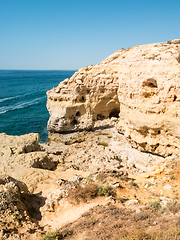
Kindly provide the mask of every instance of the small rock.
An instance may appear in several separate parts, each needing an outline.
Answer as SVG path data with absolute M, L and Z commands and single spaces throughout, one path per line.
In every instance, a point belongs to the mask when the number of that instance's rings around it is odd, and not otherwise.
M 129 200 L 125 202 L 125 205 L 128 206 L 138 204 L 139 201 L 137 200 Z
M 109 185 L 113 188 L 117 188 L 121 186 L 119 182 L 115 181 L 117 182 L 113 182 L 112 184 Z
M 168 184 L 164 186 L 163 189 L 168 191 L 172 190 L 172 186 Z
M 84 178 L 81 176 L 77 174 L 75 174 L 69 178 L 68 181 L 71 182 L 79 182 L 83 180 Z

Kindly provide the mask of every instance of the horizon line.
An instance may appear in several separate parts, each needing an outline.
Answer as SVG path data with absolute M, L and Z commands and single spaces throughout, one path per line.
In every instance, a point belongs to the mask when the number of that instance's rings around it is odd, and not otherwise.
M 0 71 L 78 71 L 78 69 L 0 69 Z

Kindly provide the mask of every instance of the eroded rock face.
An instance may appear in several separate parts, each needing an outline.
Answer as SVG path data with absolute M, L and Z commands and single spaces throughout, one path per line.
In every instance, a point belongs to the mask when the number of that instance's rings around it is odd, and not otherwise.
M 39 134 L 33 133 L 20 136 L 9 136 L 4 133 L 0 134 L 0 175 L 5 174 L 9 175 L 14 178 L 26 183 L 30 191 L 33 191 L 34 187 L 36 186 L 37 182 L 51 175 L 51 172 L 46 170 L 54 170 L 59 160 L 58 156 L 55 156 L 46 152 L 42 151 L 39 144 Z M 0 179 L 0 185 L 2 180 Z M 20 183 L 19 181 L 18 187 Z
M 27 207 L 23 200 L 23 194 L 28 194 L 27 192 L 28 190 L 25 184 L 7 175 L 1 175 L 0 178 L 0 239 L 4 240 L 7 239 L 28 239 L 24 237 L 27 234 L 32 233 L 39 230 L 39 226 L 36 221 L 29 216 Z M 29 201 L 31 201 L 31 195 L 29 193 Z
M 167 156 L 173 153 L 179 153 L 180 140 L 180 112 L 179 114 L 180 101 L 180 40 L 176 39 L 163 43 L 151 44 L 132 47 L 126 50 L 124 49 L 117 51 L 97 65 L 81 69 L 70 78 L 63 81 L 55 88 L 47 92 L 48 99 L 47 103 L 47 107 L 50 113 L 50 118 L 48 124 L 48 128 L 50 132 L 62 132 L 85 130 L 107 127 L 111 126 L 116 123 L 109 120 L 115 117 L 118 117 L 118 124 L 116 124 L 118 131 L 124 134 L 131 143 L 142 151 L 155 153 L 163 156 Z
M 108 127 L 113 125 L 113 122 L 109 121 L 111 117 L 119 117 L 119 103 L 117 95 L 118 85 L 118 77 L 116 67 L 111 62 L 116 56 L 113 56 L 112 59 L 106 60 L 110 63 L 108 65 L 105 61 L 100 64 L 81 69 L 77 72 L 69 79 L 67 79 L 62 82 L 55 88 L 47 92 L 48 99 L 47 103 L 47 107 L 50 114 L 50 118 L 48 122 L 48 130 L 51 132 L 69 132 L 83 130 L 87 130 Z
M 179 59 L 180 53 L 180 40 L 174 40 L 167 43 L 152 44 L 133 47 L 122 54 L 121 58 L 119 58 L 119 66 L 121 70 L 119 73 L 119 85 L 118 96 L 121 106 L 120 120 L 118 124 L 118 128 L 120 132 L 123 132 L 128 139 L 133 145 L 142 151 L 150 152 L 164 156 L 170 155 L 173 153 L 179 153 L 180 149 L 180 77 L 180 63 Z
M 16 154 L 26 153 L 39 150 L 40 148 L 39 143 L 40 137 L 38 133 L 32 133 L 19 136 L 11 136 L 4 133 L 0 133 L 0 157 L 8 157 L 13 155 Z

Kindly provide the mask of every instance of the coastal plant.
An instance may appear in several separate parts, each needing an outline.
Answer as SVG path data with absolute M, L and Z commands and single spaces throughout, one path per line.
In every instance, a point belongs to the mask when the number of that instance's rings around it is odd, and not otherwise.
M 113 177 L 117 177 L 117 173 L 110 173 L 110 176 Z
M 23 218 L 19 215 L 15 214 L 12 215 L 18 220 L 21 220 Z
M 172 180 L 176 179 L 175 178 L 173 174 L 170 178 Z
M 108 147 L 108 143 L 104 142 L 100 142 L 97 144 L 105 147 Z
M 101 132 L 97 132 L 99 133 L 95 134 L 96 136 L 105 135 L 109 135 L 109 133 Z
M 150 187 L 154 185 L 152 183 L 148 183 L 147 186 L 148 189 Z
M 154 212 L 157 211 L 161 209 L 161 206 L 160 201 L 153 201 L 155 202 L 151 202 L 150 204 L 152 208 L 153 213 Z
M 108 185 L 106 186 L 99 186 L 98 188 L 98 192 L 100 196 L 107 196 L 105 197 L 111 196 L 115 197 L 116 196 L 116 192 L 115 188 L 113 188 Z
M 125 176 L 119 176 L 119 179 L 123 181 L 127 182 L 131 179 Z
M 180 203 L 178 203 L 175 201 L 173 202 L 167 203 L 167 208 L 169 211 L 174 213 L 175 214 L 179 212 L 180 210 Z
M 70 189 L 68 193 L 68 195 L 67 197 L 69 201 L 73 204 L 79 204 L 81 201 L 86 202 L 87 202 L 87 200 L 91 199 L 96 197 L 98 193 L 98 190 L 96 185 L 92 183 L 91 183 L 89 184 L 88 184 L 84 187 L 83 187 L 79 185 L 74 188 Z
M 42 236 L 39 240 L 62 240 L 66 238 L 67 236 L 72 235 L 72 231 L 62 232 L 59 230 L 57 230 L 53 232 L 46 232 L 46 234 Z
M 131 180 L 131 185 L 135 187 L 139 188 L 138 184 L 136 182 L 132 181 Z
M 93 179 L 88 177 L 86 180 L 88 180 L 86 181 L 90 183 L 93 182 Z
M 120 237 L 119 236 L 118 240 L 171 240 L 180 239 L 180 229 L 178 228 L 170 228 L 170 229 L 163 231 L 153 231 L 148 233 L 142 230 L 138 230 L 130 231 L 126 233 L 126 236 Z
M 97 185 L 93 183 L 89 183 L 91 184 L 88 184 L 84 187 L 83 187 L 79 185 L 74 188 L 70 189 L 68 193 L 67 197 L 70 203 L 75 204 L 79 204 L 81 201 L 86 202 L 89 200 L 99 196 L 107 196 L 105 197 L 112 196 L 116 197 L 116 189 L 108 185 L 104 186 Z

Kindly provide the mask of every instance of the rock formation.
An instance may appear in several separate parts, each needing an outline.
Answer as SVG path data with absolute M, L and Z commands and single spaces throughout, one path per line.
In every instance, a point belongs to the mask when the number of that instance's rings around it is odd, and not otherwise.
M 113 122 L 107 121 L 108 118 L 114 117 L 118 117 L 120 108 L 117 94 L 118 86 L 118 78 L 116 66 L 113 66 L 110 59 L 108 64 L 105 62 L 95 66 L 91 66 L 86 68 L 81 69 L 77 72 L 69 79 L 67 79 L 62 82 L 55 88 L 47 92 L 48 97 L 47 106 L 50 114 L 50 118 L 48 124 L 48 130 L 51 132 L 67 132 L 83 130 L 87 130 L 107 127 L 112 126 Z
M 149 45 L 133 47 L 122 55 L 120 61 L 120 68 L 122 72 L 119 75 L 119 85 L 118 96 L 121 106 L 121 110 L 120 119 L 118 125 L 118 129 L 137 147 L 141 150 L 165 156 L 171 155 L 173 153 L 179 153 L 180 147 L 180 117 L 179 113 L 180 101 L 180 63 L 179 59 L 180 49 L 180 40 L 174 40 L 167 43 L 151 44 Z
M 43 151 L 41 151 L 39 143 L 39 134 L 35 133 L 32 133 L 20 136 L 9 136 L 4 133 L 0 134 L 0 174 L 6 174 L 21 181 L 24 181 L 32 192 L 38 181 L 48 177 L 52 173 L 45 171 L 52 169 L 57 165 L 58 161 L 58 157 Z
M 97 65 L 84 68 L 75 73 L 71 78 L 63 81 L 55 88 L 47 92 L 48 99 L 47 105 L 50 115 L 48 126 L 49 132 L 69 132 L 109 127 L 115 124 L 119 132 L 124 134 L 129 141 L 136 147 L 142 151 L 149 152 L 164 156 L 170 155 L 174 153 L 178 154 L 180 149 L 180 112 L 179 114 L 180 101 L 180 40 L 173 40 L 166 43 L 151 44 L 132 47 L 128 49 L 120 49 Z
M 17 180 L 7 175 L 0 175 L 0 240 L 11 239 L 28 239 L 22 237 L 28 233 L 32 233 L 36 232 L 40 230 L 40 228 L 36 220 L 29 216 L 30 211 L 32 214 L 33 212 L 29 207 L 33 200 L 36 196 L 28 193 L 27 187 L 24 183 Z M 28 195 L 28 201 L 25 201 L 27 197 Z M 37 201 L 36 204 L 37 206 Z M 35 208 L 34 211 L 35 213 Z

